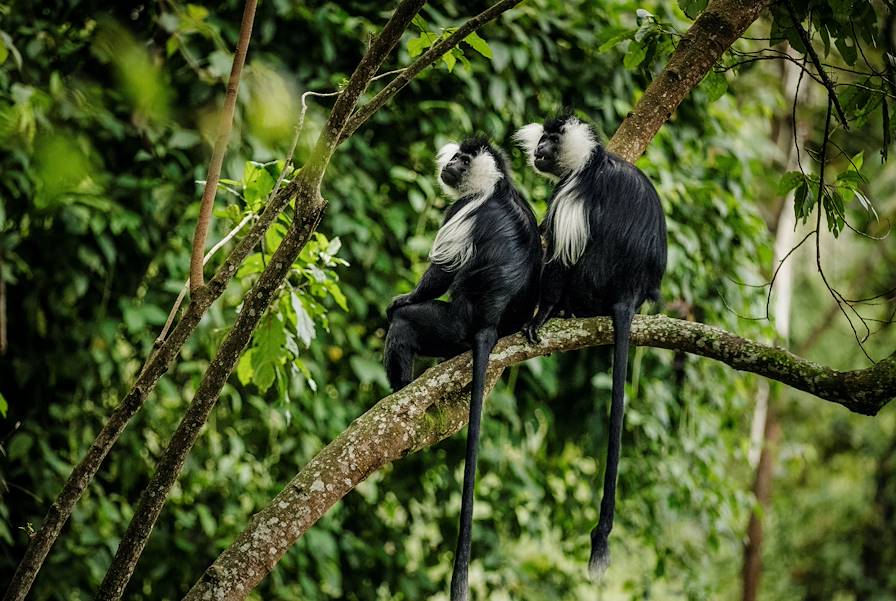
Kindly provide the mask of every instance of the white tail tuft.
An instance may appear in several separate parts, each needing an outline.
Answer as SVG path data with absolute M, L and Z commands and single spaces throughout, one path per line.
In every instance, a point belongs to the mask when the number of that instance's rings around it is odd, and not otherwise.
M 610 564 L 610 557 L 609 548 L 606 540 L 592 541 L 592 546 L 591 555 L 588 566 L 588 579 L 593 582 L 598 582 L 602 579 Z

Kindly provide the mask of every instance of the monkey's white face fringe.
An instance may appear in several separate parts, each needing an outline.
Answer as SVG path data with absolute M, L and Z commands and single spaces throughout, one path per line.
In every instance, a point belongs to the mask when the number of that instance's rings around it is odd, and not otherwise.
M 558 189 L 547 216 L 548 227 L 553 233 L 553 248 L 548 262 L 559 260 L 563 265 L 568 267 L 574 265 L 579 259 L 583 253 L 587 244 L 589 232 L 589 220 L 584 200 L 579 193 L 579 175 L 572 175 Z
M 475 212 L 492 194 L 495 186 L 503 177 L 494 158 L 486 151 L 473 158 L 463 180 L 457 188 L 449 186 L 439 177 L 439 183 L 447 195 L 455 199 L 467 196 L 475 196 L 439 229 L 429 256 L 430 262 L 440 265 L 448 271 L 455 271 L 464 265 L 471 257 L 474 251 L 472 236 Z M 437 155 L 440 173 L 460 148 L 455 144 L 449 144 L 442 148 Z
M 528 165 L 537 173 L 553 181 L 557 179 L 553 174 L 547 173 L 540 170 L 535 166 L 535 153 L 539 142 L 544 133 L 543 125 L 538 123 L 531 123 L 521 128 L 514 134 L 513 139 L 524 151 L 526 155 Z
M 574 173 L 580 170 L 588 161 L 597 143 L 591 126 L 573 117 L 569 117 L 563 126 L 559 157 L 559 164 L 565 173 Z
M 455 143 L 449 143 L 438 149 L 436 157 L 436 161 L 438 169 L 437 172 L 438 177 L 441 173 L 441 172 L 454 156 L 460 150 L 460 146 Z M 439 180 L 441 182 L 440 177 Z

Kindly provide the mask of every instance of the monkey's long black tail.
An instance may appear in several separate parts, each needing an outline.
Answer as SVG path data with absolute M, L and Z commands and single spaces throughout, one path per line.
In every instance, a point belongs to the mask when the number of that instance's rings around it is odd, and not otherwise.
M 471 541 L 475 477 L 478 452 L 478 443 L 486 377 L 489 355 L 497 340 L 497 332 L 493 327 L 479 331 L 475 336 L 472 352 L 473 356 L 473 368 L 468 432 L 467 437 L 460 523 L 451 584 L 451 601 L 466 601 L 468 597 L 468 568 L 471 552 Z
M 589 578 L 595 582 L 602 577 L 610 563 L 608 540 L 613 524 L 615 505 L 615 494 L 621 446 L 621 440 L 624 410 L 624 390 L 627 373 L 629 339 L 634 310 L 634 306 L 630 303 L 618 304 L 613 307 L 614 337 L 614 354 L 612 380 L 612 396 L 608 447 L 602 499 L 598 524 L 591 532 L 591 553 L 589 563 Z

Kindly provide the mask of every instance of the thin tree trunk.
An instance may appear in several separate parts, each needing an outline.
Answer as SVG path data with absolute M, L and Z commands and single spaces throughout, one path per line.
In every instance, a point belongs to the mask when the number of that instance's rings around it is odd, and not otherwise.
M 203 271 L 206 240 L 211 221 L 213 207 L 224 157 L 232 126 L 241 74 L 249 46 L 256 8 L 256 0 L 246 0 L 238 39 L 220 118 L 201 202 L 193 241 L 190 268 L 190 290 L 195 292 L 204 285 Z
M 202 317 L 216 299 L 221 295 L 239 267 L 277 217 L 298 194 L 298 180 L 293 181 L 275 192 L 262 213 L 247 233 L 236 245 L 208 284 L 192 295 L 184 314 L 170 335 L 157 343 L 132 387 L 112 413 L 82 459 L 72 471 L 56 499 L 50 506 L 38 530 L 32 537 L 28 547 L 5 593 L 3 601 L 22 601 L 30 589 L 46 557 L 81 496 L 95 476 L 107 455 L 131 420 L 138 411 L 198 325 Z M 427 66 L 452 49 L 454 45 L 440 45 L 436 54 L 425 53 L 405 70 L 418 74 Z M 474 26 L 461 25 L 468 34 L 497 17 L 492 7 L 470 19 Z M 352 114 L 352 132 L 361 126 L 375 111 L 365 105 Z M 376 110 L 385 105 L 404 85 L 389 87 L 376 96 Z M 499 3 L 502 13 L 518 3 L 506 1 Z M 344 134 L 339 141 L 347 139 Z
M 753 489 L 756 500 L 756 504 L 764 510 L 768 507 L 771 496 L 772 477 L 777 446 L 781 431 L 773 408 L 769 408 L 766 416 L 762 448 L 756 472 Z M 743 592 L 743 601 L 756 601 L 758 593 L 762 568 L 761 555 L 763 540 L 763 522 L 759 512 L 752 511 L 747 529 L 747 540 L 744 551 L 744 561 L 742 570 Z
M 721 56 L 746 30 L 769 4 L 771 0 L 712 0 L 682 38 L 664 70 L 649 86 L 633 111 L 625 118 L 608 145 L 609 149 L 630 161 L 637 159 L 644 151 L 662 125 L 669 119 L 680 103 L 704 77 Z
M 97 599 L 114 601 L 121 598 L 157 519 L 191 449 L 217 400 L 222 389 L 259 322 L 288 274 L 299 253 L 319 223 L 326 204 L 319 191 L 320 183 L 344 127 L 359 98 L 426 0 L 402 0 L 391 17 L 357 66 L 344 91 L 340 94 L 318 139 L 312 158 L 296 179 L 299 183 L 296 213 L 289 230 L 254 286 L 247 294 L 237 319 L 205 373 L 192 402 L 157 465 L 155 473 L 142 495 L 129 525 L 98 592 Z
M 767 512 L 770 501 L 776 444 L 781 432 L 775 408 L 775 392 L 767 383 L 762 383 L 758 396 L 753 430 L 758 429 L 762 436 L 751 447 L 751 455 L 757 456 L 756 473 L 752 491 L 759 509 L 751 512 L 746 534 L 742 572 L 742 601 L 756 601 L 759 589 L 762 569 L 763 517 Z M 778 341 L 787 347 L 790 335 L 791 314 L 794 285 L 794 257 L 790 257 L 783 265 L 778 266 L 786 257 L 796 242 L 796 222 L 793 206 L 793 193 L 784 199 L 775 220 L 775 238 L 773 271 L 778 269 L 775 281 L 773 318 Z M 791 114 L 777 116 L 773 125 L 777 145 L 783 155 L 787 157 L 786 166 L 789 171 L 799 166 L 798 156 L 794 140 L 803 137 L 800 132 L 793 130 Z M 782 61 L 781 66 L 785 95 L 789 100 L 799 94 L 800 68 L 792 61 Z M 788 47 L 786 52 L 796 59 L 794 51 Z

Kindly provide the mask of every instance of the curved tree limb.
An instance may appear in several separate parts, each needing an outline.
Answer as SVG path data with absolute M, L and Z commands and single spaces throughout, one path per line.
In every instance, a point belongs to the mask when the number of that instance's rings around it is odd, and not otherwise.
M 721 56 L 746 30 L 758 17 L 762 10 L 770 4 L 771 0 L 712 0 L 682 38 L 662 73 L 652 82 L 633 111 L 628 114 L 608 145 L 609 150 L 633 162 L 643 153 L 650 141 L 672 114 L 691 89 L 699 83 Z
M 321 451 L 299 473 L 266 507 L 254 515 L 246 529 L 220 556 L 188 593 L 186 600 L 218 599 L 231 600 L 244 599 L 284 554 L 328 509 L 376 470 L 413 451 L 428 447 L 460 430 L 467 421 L 471 370 L 470 353 L 465 353 L 431 368 L 403 390 L 382 399 Z M 896 353 L 872 367 L 844 373 L 803 359 L 781 348 L 750 341 L 709 325 L 658 316 L 635 316 L 630 341 L 636 345 L 682 351 L 718 360 L 736 369 L 768 377 L 866 415 L 874 415 L 896 395 Z M 494 381 L 504 368 L 534 357 L 591 346 L 613 344 L 613 329 L 610 317 L 585 319 L 553 320 L 544 327 L 540 344 L 531 345 L 519 334 L 501 339 L 490 357 L 489 377 Z
M 246 295 L 239 315 L 208 367 L 186 413 L 157 464 L 155 473 L 141 495 L 133 516 L 97 594 L 97 599 L 114 601 L 121 598 L 170 491 L 177 479 L 189 453 L 218 398 L 222 389 L 258 324 L 289 272 L 293 263 L 320 221 L 326 203 L 320 194 L 320 184 L 343 129 L 358 100 L 413 18 L 426 0 L 401 0 L 387 23 L 373 40 L 335 103 L 315 145 L 311 158 L 295 179 L 298 186 L 295 215 L 290 228 L 257 281 Z
M 382 400 L 322 450 L 265 509 L 255 515 L 241 535 L 223 552 L 189 592 L 185 599 L 244 599 L 285 553 L 330 507 L 374 471 L 409 452 L 435 443 L 461 429 L 466 420 L 470 361 L 469 352 L 433 368 L 403 390 Z M 896 394 L 896 353 L 868 369 L 842 373 L 800 358 L 783 349 L 748 341 L 713 327 L 659 316 L 638 317 L 632 325 L 632 343 L 690 352 L 723 361 L 734 368 L 773 378 L 861 413 L 873 415 Z M 610 148 L 630 161 L 636 160 L 671 113 L 731 44 L 749 27 L 769 1 L 741 2 L 734 0 L 712 0 L 678 47 L 663 73 L 654 81 L 610 142 Z M 493 353 L 488 377 L 495 378 L 507 365 L 556 350 L 569 350 L 591 344 L 611 344 L 613 328 L 608 318 L 548 323 L 541 344 L 531 347 L 518 335 L 501 340 Z
M 225 101 L 222 108 L 205 186 L 200 204 L 200 210 L 193 238 L 190 268 L 190 288 L 194 293 L 204 285 L 203 273 L 205 245 L 211 221 L 212 212 L 225 152 L 232 126 L 241 74 L 247 53 L 254 21 L 257 0 L 246 0 L 231 70 L 226 90 Z
M 141 407 L 200 322 L 201 318 L 224 290 L 236 271 L 280 213 L 299 194 L 299 182 L 294 180 L 282 188 L 277 187 L 262 213 L 247 233 L 231 251 L 212 279 L 193 296 L 183 316 L 167 338 L 158 341 L 149 358 L 131 388 L 111 414 L 79 463 L 72 471 L 56 499 L 50 506 L 38 530 L 32 537 L 28 547 L 3 597 L 3 601 L 22 601 L 29 591 L 47 555 L 80 498 L 100 468 L 105 458 L 131 420 Z M 437 56 L 426 54 L 433 62 L 454 46 L 440 45 Z M 466 34 L 476 30 L 489 21 L 481 18 Z M 379 108 L 400 90 L 397 89 L 381 102 Z M 416 70 L 416 74 L 421 73 L 425 65 Z M 344 141 L 348 135 L 342 134 L 340 141 Z M 352 131 L 362 123 L 357 122 Z M 473 19 L 480 19 L 481 14 Z

